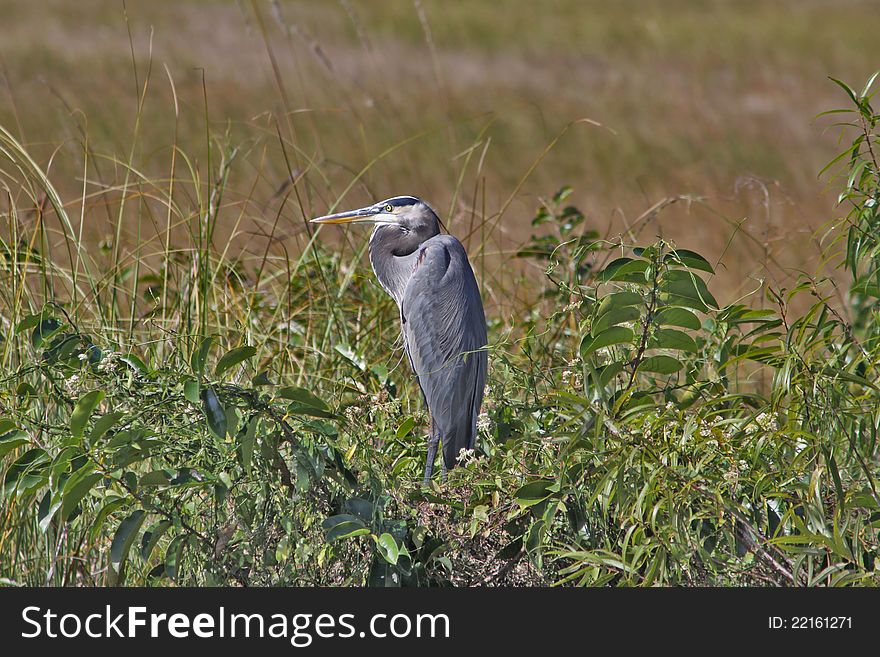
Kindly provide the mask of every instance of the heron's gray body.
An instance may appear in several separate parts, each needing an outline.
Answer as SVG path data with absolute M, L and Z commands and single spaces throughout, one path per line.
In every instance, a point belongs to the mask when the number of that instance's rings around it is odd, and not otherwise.
M 380 283 L 398 305 L 405 349 L 431 416 L 432 423 L 424 481 L 429 482 L 438 442 L 442 440 L 444 473 L 455 466 L 461 449 L 474 449 L 477 434 L 476 424 L 483 398 L 487 369 L 487 337 L 485 317 L 478 286 L 463 245 L 453 236 L 439 234 L 439 220 L 428 205 L 413 197 L 394 197 L 370 207 L 317 219 L 327 223 L 357 220 L 370 221 L 377 224 L 370 239 L 369 249 L 371 264 Z M 391 216 L 394 220 L 379 220 L 378 216 Z
M 424 242 L 416 252 L 412 271 L 399 304 L 405 349 L 431 415 L 433 437 L 442 439 L 444 470 L 454 467 L 461 450 L 475 448 L 476 424 L 482 402 L 487 369 L 487 338 L 485 318 L 477 284 L 462 244 L 450 235 L 438 235 Z

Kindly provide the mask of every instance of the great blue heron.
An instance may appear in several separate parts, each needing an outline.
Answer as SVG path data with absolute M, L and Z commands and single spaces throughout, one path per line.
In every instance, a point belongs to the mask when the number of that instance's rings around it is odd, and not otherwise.
M 399 307 L 404 346 L 432 419 L 423 484 L 430 484 L 438 442 L 442 440 L 442 475 L 455 466 L 461 450 L 475 448 L 476 423 L 483 397 L 487 368 L 487 335 L 484 311 L 476 279 L 461 241 L 450 235 L 441 235 L 439 218 L 429 205 L 414 196 L 397 196 L 363 208 L 316 218 L 310 221 L 321 224 L 364 223 L 376 225 L 369 242 L 370 261 L 378 281 Z

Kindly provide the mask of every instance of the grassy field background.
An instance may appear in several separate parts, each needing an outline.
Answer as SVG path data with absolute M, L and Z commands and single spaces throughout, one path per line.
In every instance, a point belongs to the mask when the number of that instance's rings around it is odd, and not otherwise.
M 810 234 L 834 216 L 834 198 L 817 173 L 835 150 L 839 134 L 814 118 L 819 112 L 840 105 L 841 94 L 826 78 L 865 79 L 880 57 L 869 1 L 690 2 L 405 2 L 114 2 L 87 0 L 82 2 L 0 2 L 5 30 L 0 45 L 0 118 L 47 167 L 64 200 L 81 197 L 85 165 L 87 193 L 119 182 L 121 162 L 130 162 L 147 177 L 168 176 L 173 142 L 206 168 L 208 132 L 226 132 L 251 166 L 235 171 L 216 234 L 248 249 L 254 232 L 274 219 L 278 194 L 293 171 L 300 205 L 283 207 L 278 236 L 300 233 L 303 213 L 320 214 L 338 200 L 342 207 L 401 193 L 419 195 L 438 207 L 452 232 L 465 239 L 486 218 L 493 227 L 483 274 L 490 279 L 505 276 L 503 256 L 528 238 L 536 206 L 564 183 L 574 186 L 573 201 L 587 212 L 590 226 L 613 237 L 664 198 L 687 196 L 693 199 L 667 208 L 647 227 L 647 238 L 660 234 L 714 258 L 731 249 L 716 282 L 729 298 L 755 287 L 754 276 L 786 281 L 785 267 L 810 268 L 818 253 Z M 93 243 L 114 236 L 116 215 L 87 212 L 84 235 Z M 124 223 L 125 249 L 158 231 L 134 212 Z M 603 125 L 573 124 L 544 157 L 545 150 L 573 121 L 586 118 Z M 367 173 L 340 199 L 358 171 Z M 85 143 L 97 155 L 83 164 Z

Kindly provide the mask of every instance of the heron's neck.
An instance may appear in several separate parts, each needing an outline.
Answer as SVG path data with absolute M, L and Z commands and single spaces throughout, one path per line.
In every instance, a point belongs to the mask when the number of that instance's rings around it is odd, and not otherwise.
M 378 225 L 371 235 L 369 246 L 369 255 L 372 267 L 377 278 L 382 286 L 396 302 L 400 306 L 407 283 L 413 271 L 413 264 L 417 254 L 418 244 L 413 245 L 411 252 L 407 247 L 402 255 L 397 255 L 400 251 L 401 243 L 383 239 L 380 231 L 389 229 Z

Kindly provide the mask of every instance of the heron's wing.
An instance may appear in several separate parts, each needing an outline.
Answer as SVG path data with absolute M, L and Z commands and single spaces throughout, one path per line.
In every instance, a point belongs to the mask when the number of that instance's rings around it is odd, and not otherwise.
M 485 317 L 477 283 L 463 246 L 455 237 L 444 235 L 430 238 L 418 250 L 413 272 L 406 286 L 401 305 L 401 318 L 406 350 L 429 409 L 435 428 L 442 438 L 444 459 L 447 468 L 454 467 L 460 449 L 473 448 L 476 436 L 476 421 L 482 401 L 487 369 L 487 339 Z

